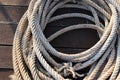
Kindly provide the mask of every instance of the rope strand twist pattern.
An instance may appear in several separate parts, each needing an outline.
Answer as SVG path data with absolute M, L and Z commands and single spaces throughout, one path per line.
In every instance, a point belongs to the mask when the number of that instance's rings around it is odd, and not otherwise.
M 120 43 L 119 24 L 120 4 L 115 0 L 31 0 L 31 1 L 27 10 L 21 19 L 18 25 L 15 35 L 13 45 L 13 60 L 14 74 L 12 77 L 13 80 L 71 80 L 83 78 L 81 79 L 86 80 L 120 80 Z M 97 31 L 100 39 L 94 46 L 87 50 L 79 53 L 72 54 L 68 54 L 57 51 L 49 42 L 53 40 L 59 36 L 69 31 L 77 29 L 83 29 L 81 28 L 86 28 L 93 29 Z M 47 24 L 58 20 L 67 18 L 71 18 L 73 17 L 78 17 L 86 19 L 94 23 L 89 24 L 85 23 L 81 24 L 71 25 L 60 30 L 51 35 L 50 37 L 46 38 L 43 32 L 46 28 Z M 74 8 L 81 9 L 89 11 L 92 15 L 81 13 L 76 12 L 72 13 L 66 13 L 55 16 L 51 16 L 55 13 L 55 11 L 61 8 Z M 78 72 L 88 67 L 90 68 L 88 72 L 83 74 L 81 74 Z M 57 56 L 58 61 L 51 57 L 53 54 L 56 58 Z M 62 63 L 58 62 L 60 58 L 64 61 Z M 102 23 L 100 19 L 100 17 L 103 21 Z

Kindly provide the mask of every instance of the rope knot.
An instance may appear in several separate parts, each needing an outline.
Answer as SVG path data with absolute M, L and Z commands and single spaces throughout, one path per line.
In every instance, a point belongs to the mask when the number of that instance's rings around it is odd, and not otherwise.
M 62 65 L 59 69 L 55 68 L 57 71 L 59 73 L 65 77 L 72 75 L 72 78 L 82 77 L 86 75 L 84 74 L 80 74 L 76 72 L 75 71 L 73 67 L 73 65 L 70 61 L 70 63 L 63 63 L 63 67 Z
M 76 78 L 76 74 L 72 66 L 72 65 L 71 61 L 70 63 L 63 63 L 63 66 L 56 70 L 65 77 L 70 76 L 68 75 L 72 75 L 73 78 Z

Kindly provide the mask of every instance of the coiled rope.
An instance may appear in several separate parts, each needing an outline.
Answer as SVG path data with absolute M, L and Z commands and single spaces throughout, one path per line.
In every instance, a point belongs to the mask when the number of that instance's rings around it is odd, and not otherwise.
M 119 24 L 119 20 L 120 4 L 115 0 L 31 0 L 30 4 L 27 11 L 25 13 L 21 19 L 18 25 L 15 35 L 13 45 L 13 61 L 14 73 L 13 80 L 69 80 L 73 79 L 73 80 L 77 79 L 80 80 L 81 76 L 84 80 L 120 80 L 120 45 Z M 100 39 L 94 46 L 87 50 L 79 53 L 72 54 L 68 54 L 60 52 L 53 48 L 49 42 L 66 32 L 77 29 L 81 29 L 83 28 L 88 28 L 96 30 L 98 32 Z M 67 18 L 71 18 L 72 17 L 80 17 L 91 21 L 95 24 L 89 24 L 85 23 L 81 24 L 73 25 L 66 27 L 58 31 L 46 39 L 46 38 L 43 32 L 45 29 L 47 24 L 58 20 Z M 75 13 L 69 13 L 61 14 L 56 16 L 52 16 L 55 12 L 57 10 L 61 8 L 76 8 L 86 10 L 91 12 L 92 14 L 91 16 L 86 14 L 74 12 Z M 90 67 L 90 68 L 89 72 L 84 74 L 80 74 L 79 71 L 85 69 L 86 67 Z M 64 61 L 60 63 L 50 56 L 53 55 L 59 59 Z M 100 17 L 104 22 L 103 24 L 100 20 Z

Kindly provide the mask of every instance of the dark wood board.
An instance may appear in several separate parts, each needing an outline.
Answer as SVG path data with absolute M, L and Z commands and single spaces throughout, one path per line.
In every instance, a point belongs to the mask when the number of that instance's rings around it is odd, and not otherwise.
M 0 46 L 0 68 L 7 68 L 11 69 L 12 67 L 12 46 Z
M 20 19 L 24 13 L 27 9 L 27 7 L 17 6 L 4 6 L 0 5 L 0 23 L 18 23 Z M 10 0 L 9 2 L 11 2 Z
M 0 72 L 0 80 L 12 80 L 8 77 L 13 74 L 13 70 L 11 69 L 2 69 L 1 67 Z
M 17 25 L 15 24 L 0 24 L 0 45 L 12 45 L 14 35 L 16 28 Z

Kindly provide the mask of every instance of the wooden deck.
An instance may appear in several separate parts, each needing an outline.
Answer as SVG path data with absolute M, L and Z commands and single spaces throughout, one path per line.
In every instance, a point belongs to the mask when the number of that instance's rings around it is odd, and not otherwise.
M 8 77 L 9 75 L 13 73 L 12 60 L 12 44 L 14 35 L 16 28 L 17 25 L 21 17 L 27 9 L 28 5 L 28 4 L 30 0 L 0 0 L 0 80 L 11 80 Z M 94 45 L 99 39 L 97 33 L 96 35 L 96 31 L 89 29 L 82 29 L 80 30 L 76 30 L 69 32 L 68 32 L 63 35 L 62 35 L 50 43 L 56 48 L 56 49 L 62 52 L 67 52 L 67 53 L 71 52 L 76 53 L 74 52 L 79 52 L 87 49 Z M 72 18 L 68 19 L 62 20 L 49 24 L 44 33 L 45 33 L 46 37 L 47 37 L 58 30 L 71 24 L 76 24 L 81 22 L 81 19 L 79 18 Z M 61 9 L 62 10 L 58 10 L 54 15 L 55 15 L 59 13 L 75 11 L 79 12 L 79 10 L 74 9 L 70 10 L 70 9 L 65 10 Z M 87 20 L 82 20 L 82 22 L 85 22 Z M 89 22 L 88 20 L 87 22 Z

